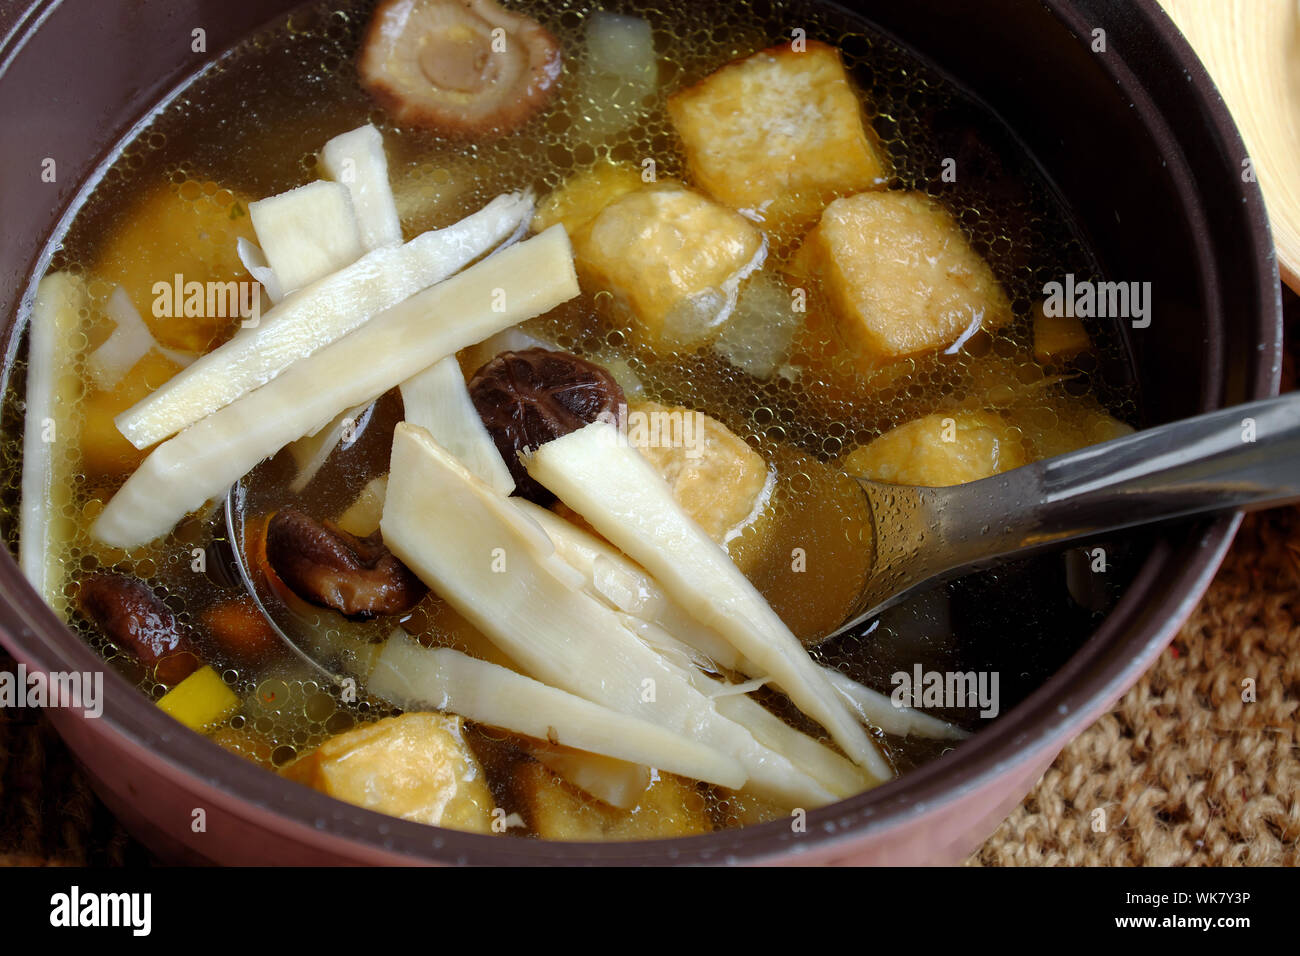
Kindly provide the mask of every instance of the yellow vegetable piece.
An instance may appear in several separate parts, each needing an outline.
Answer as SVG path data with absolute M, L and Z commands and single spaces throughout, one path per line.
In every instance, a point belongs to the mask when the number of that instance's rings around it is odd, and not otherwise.
M 157 706 L 177 720 L 194 730 L 200 731 L 229 717 L 239 709 L 240 699 L 211 666 L 204 665 L 179 683 L 158 701 Z
M 1043 364 L 1068 360 L 1090 349 L 1091 342 L 1083 323 L 1076 317 L 1067 315 L 1057 316 L 1046 316 L 1041 303 L 1035 306 L 1033 314 L 1034 357 Z
M 640 173 L 629 165 L 604 161 L 591 168 L 575 174 L 547 196 L 539 205 L 531 224 L 532 232 L 540 232 L 557 223 L 564 225 L 570 236 L 593 219 L 610 203 L 628 193 L 640 188 L 643 184 Z
M 690 782 L 671 774 L 662 774 L 642 793 L 633 809 L 623 810 L 586 796 L 539 763 L 530 761 L 518 767 L 512 782 L 514 794 L 522 805 L 525 818 L 538 834 L 545 839 L 568 841 L 635 840 L 677 837 L 709 832 L 712 828 L 703 797 Z
M 361 726 L 326 741 L 318 749 L 284 768 L 283 775 L 341 800 L 382 813 L 427 824 L 484 833 L 491 832 L 493 800 L 480 765 L 464 738 L 462 718 L 434 713 L 409 713 Z
M 112 390 L 92 389 L 83 402 L 85 421 L 80 440 L 84 468 L 88 474 L 104 476 L 124 475 L 134 470 L 147 454 L 147 450 L 136 449 L 119 431 L 113 422 L 117 416 L 162 385 L 181 370 L 181 366 L 166 357 L 155 348 L 142 357 Z
M 928 486 L 949 486 L 977 480 L 1023 465 L 1027 461 L 1020 433 L 996 413 L 977 411 L 932 414 L 895 428 L 849 454 L 842 465 L 846 473 L 889 483 Z
M 162 302 L 171 307 L 172 315 L 155 316 L 154 305 L 160 299 L 153 286 L 161 282 L 173 287 L 176 275 L 182 276 L 182 283 L 200 282 L 252 281 L 237 256 L 237 239 L 255 240 L 245 198 L 210 183 L 202 185 L 192 181 L 179 185 L 163 184 L 144 196 L 122 224 L 109 235 L 92 270 L 95 278 L 123 287 L 158 343 L 164 346 L 192 352 L 207 352 L 238 326 L 240 317 L 185 316 L 184 302 Z

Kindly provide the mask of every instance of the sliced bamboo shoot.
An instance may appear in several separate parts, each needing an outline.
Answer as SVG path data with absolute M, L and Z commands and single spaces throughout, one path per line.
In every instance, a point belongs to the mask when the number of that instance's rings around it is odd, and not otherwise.
M 592 524 L 597 531 L 655 577 L 670 595 L 700 622 L 714 629 L 781 687 L 804 713 L 821 723 L 848 756 L 877 776 L 893 773 L 843 700 L 789 629 L 722 549 L 677 505 L 667 484 L 637 450 L 623 441 L 615 425 L 599 421 L 541 446 L 526 460 L 529 473 Z
M 827 668 L 828 676 L 837 691 L 864 721 L 888 733 L 900 736 L 916 736 L 933 739 L 948 740 L 962 740 L 971 736 L 968 732 L 952 724 L 918 710 L 895 705 L 889 696 L 871 689 L 832 669 Z
M 175 433 L 275 378 L 293 363 L 344 337 L 377 315 L 455 273 L 510 236 L 531 213 L 532 200 L 521 193 L 500 196 L 477 213 L 448 228 L 425 233 L 402 246 L 378 248 L 355 262 L 288 296 L 264 316 L 257 328 L 248 328 L 201 359 L 115 420 L 120 432 L 138 448 L 144 448 Z
M 633 628 L 644 640 L 697 662 L 763 679 L 763 671 L 737 651 L 717 631 L 702 624 L 666 594 L 657 581 L 613 547 L 564 518 L 525 499 L 514 498 L 513 504 L 538 522 L 552 540 L 557 553 L 589 580 L 589 592 L 644 624 Z M 887 696 L 860 684 L 831 667 L 822 666 L 828 678 L 861 719 L 871 727 L 893 734 L 943 739 L 962 739 L 966 732 L 921 711 L 894 705 Z M 807 764 L 795 759 L 796 764 L 825 783 L 829 783 Z M 665 641 L 685 646 L 676 648 L 659 646 Z M 734 714 L 729 715 L 749 728 L 749 724 Z M 798 736 L 821 747 L 805 735 Z M 832 751 L 821 748 L 843 763 Z
M 388 640 L 367 683 L 367 691 L 405 710 L 430 708 L 540 740 L 635 763 L 651 765 L 684 776 L 735 788 L 747 778 L 739 763 L 715 750 L 650 722 L 621 713 L 491 663 L 481 661 L 450 648 L 428 649 L 399 631 Z
M 360 231 L 347 186 L 319 180 L 249 204 L 249 214 L 261 251 L 284 293 L 291 293 L 357 261 L 364 252 Z
M 591 593 L 618 610 L 655 625 L 718 665 L 731 670 L 744 670 L 740 665 L 742 656 L 716 631 L 702 624 L 668 596 L 656 580 L 615 548 L 562 517 L 525 499 L 516 498 L 511 502 L 534 519 L 547 533 L 561 557 L 586 577 Z M 761 676 L 751 670 L 745 670 L 748 675 Z
M 896 774 L 886 761 L 874 762 L 870 768 L 859 767 L 826 745 L 790 726 L 748 695 L 748 691 L 765 682 L 766 677 L 739 684 L 728 683 L 693 668 L 689 674 L 694 687 L 714 700 L 718 712 L 746 728 L 760 744 L 777 752 L 838 797 L 846 797 L 893 778 Z M 627 623 L 643 640 L 663 653 L 688 657 L 691 649 L 651 622 L 635 619 Z
M 326 143 L 320 154 L 320 167 L 332 180 L 345 186 L 349 191 L 359 227 L 362 244 L 367 251 L 384 246 L 401 244 L 402 230 L 388 175 L 388 166 L 381 133 L 370 124 L 335 137 Z
M 289 485 L 289 490 L 296 494 L 301 493 L 311 482 L 340 443 L 347 447 L 354 439 L 348 437 L 350 432 L 354 434 L 363 428 L 373 408 L 373 402 L 344 411 L 318 432 L 304 436 L 289 446 L 290 453 L 298 467 L 298 473 Z
M 261 249 L 254 243 L 241 236 L 237 241 L 237 253 L 241 263 L 253 278 L 262 285 L 267 297 L 273 305 L 279 303 L 284 297 L 285 293 Z
M 719 715 L 713 701 L 692 686 L 689 676 L 646 646 L 624 626 L 620 616 L 582 590 L 570 567 L 559 573 L 553 567 L 564 563 L 555 553 L 545 554 L 549 540 L 543 531 L 512 504 L 470 473 L 422 430 L 403 422 L 396 427 L 382 531 L 385 543 L 407 566 L 535 679 L 625 714 L 646 720 L 737 759 L 750 778 L 748 785 L 803 807 L 832 801 L 833 794 L 780 755 L 758 744 L 746 729 Z
M 644 765 L 634 764 L 600 755 L 547 746 L 538 746 L 530 749 L 531 755 L 546 767 L 576 787 L 613 806 L 629 810 L 635 807 L 652 782 L 652 769 Z
M 509 495 L 515 490 L 515 482 L 471 399 L 458 360 L 451 355 L 401 385 L 405 420 L 428 431 L 438 443 L 448 450 L 470 471 L 502 495 Z
M 74 364 L 76 356 L 67 344 L 74 340 L 82 322 L 82 311 L 88 307 L 88 295 L 81 279 L 60 271 L 44 277 L 38 285 L 29 323 L 25 419 L 24 424 L 19 551 L 20 566 L 33 587 L 49 602 L 62 590 L 60 552 L 62 522 L 57 514 L 71 498 L 71 483 L 58 467 L 58 462 L 77 439 L 66 414 L 73 407 L 79 388 Z
M 195 355 L 164 348 L 158 344 L 123 287 L 117 286 L 110 296 L 105 311 L 108 317 L 114 324 L 114 331 L 87 359 L 87 370 L 96 386 L 103 390 L 112 390 L 121 380 L 147 353 L 156 348 L 169 360 L 184 367 L 194 361 Z
M 210 415 L 154 450 L 110 501 L 92 527 L 91 534 L 103 542 L 130 549 L 167 533 L 181 517 L 217 496 L 264 459 L 347 408 L 369 401 L 443 358 L 510 325 L 542 313 L 579 294 L 568 237 L 560 227 L 503 250 L 463 272 L 400 303 L 349 336 L 300 361 L 271 382 Z
M 373 478 L 369 481 L 358 496 L 336 522 L 337 527 L 346 532 L 360 538 L 368 537 L 379 529 L 387 487 L 387 474 Z
M 644 642 L 686 667 L 711 665 L 763 678 L 759 671 L 715 631 L 699 623 L 666 594 L 657 581 L 615 549 L 555 513 L 523 499 L 511 499 L 514 505 L 536 520 L 551 539 L 558 554 L 584 575 L 589 592 L 626 614 L 626 623 Z M 777 751 L 838 796 L 847 796 L 894 775 L 890 772 L 881 778 L 868 774 L 826 746 L 787 725 L 760 704 L 746 697 L 733 702 L 721 699 L 739 692 L 738 685 L 726 685 L 701 673 L 691 673 L 696 688 L 715 698 L 720 712 L 748 729 L 760 743 Z M 874 766 L 881 774 L 887 769 L 881 763 Z

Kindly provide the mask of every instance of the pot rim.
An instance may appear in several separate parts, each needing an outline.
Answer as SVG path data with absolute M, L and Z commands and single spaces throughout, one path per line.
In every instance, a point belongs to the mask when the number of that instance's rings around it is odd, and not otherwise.
M 140 761 L 238 816 L 338 851 L 341 858 L 366 858 L 379 862 L 470 862 L 478 864 L 595 864 L 765 862 L 777 857 L 833 853 L 839 848 L 936 815 L 1008 773 L 1052 754 L 1114 703 L 1160 653 L 1209 585 L 1242 518 L 1239 512 L 1163 534 L 1113 611 L 1054 675 L 992 725 L 947 754 L 887 784 L 808 813 L 806 833 L 796 834 L 785 820 L 691 837 L 617 843 L 567 843 L 515 840 L 430 827 L 346 804 L 265 770 L 176 723 L 92 652 L 28 584 L 9 553 L 0 558 L 0 591 L 13 616 L 0 623 L 0 639 L 19 661 L 39 670 L 104 670 L 104 709 L 97 730 Z M 1248 400 L 1277 394 L 1280 374 L 1281 304 L 1278 274 L 1263 198 L 1256 183 L 1240 183 L 1261 304 L 1273 306 L 1258 317 Z M 1153 0 L 1141 0 L 1125 13 L 1143 18 L 1187 76 L 1189 86 L 1212 121 L 1210 132 L 1226 155 L 1247 155 L 1218 91 L 1178 30 Z M 1040 0 L 1077 37 L 1086 37 L 1091 27 L 1067 0 Z M 1104 61 L 1115 82 L 1137 97 L 1145 91 L 1119 56 Z M 21 18 L 0 48 L 8 48 L 21 28 L 36 29 L 44 15 Z M 1204 394 L 1204 408 L 1220 407 L 1222 395 Z M 1177 144 L 1165 129 L 1164 152 Z M 1150 602 L 1150 588 L 1162 587 L 1158 602 Z M 1208 393 L 1218 388 L 1212 373 Z

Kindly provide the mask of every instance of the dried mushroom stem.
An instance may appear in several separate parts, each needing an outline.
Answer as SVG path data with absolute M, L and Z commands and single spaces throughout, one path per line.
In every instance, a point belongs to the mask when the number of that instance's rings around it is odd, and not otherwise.
M 145 583 L 122 575 L 98 574 L 83 581 L 78 588 L 77 600 L 82 613 L 97 624 L 117 647 L 129 650 L 147 667 L 151 669 L 156 680 L 173 687 L 200 667 L 199 658 L 190 639 L 175 616 Z

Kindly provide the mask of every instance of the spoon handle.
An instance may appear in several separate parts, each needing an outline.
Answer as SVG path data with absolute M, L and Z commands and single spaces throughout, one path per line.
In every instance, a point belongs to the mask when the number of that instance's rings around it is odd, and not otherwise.
M 1300 500 L 1300 392 L 1232 407 L 1163 425 L 1031 465 L 1038 482 L 1033 533 L 1059 539 L 1207 512 L 1268 507 Z
M 890 606 L 926 582 L 998 563 L 1001 559 L 1106 531 L 1208 512 L 1267 507 L 1300 501 L 1300 393 L 1292 393 L 1169 423 L 963 485 L 938 488 L 890 486 L 860 479 L 872 511 L 875 528 L 875 564 L 853 624 Z

